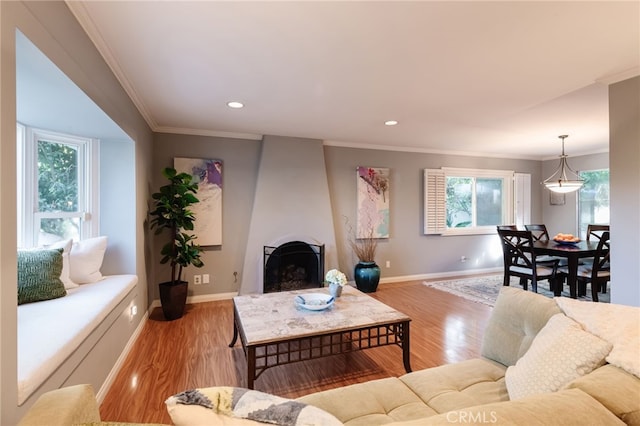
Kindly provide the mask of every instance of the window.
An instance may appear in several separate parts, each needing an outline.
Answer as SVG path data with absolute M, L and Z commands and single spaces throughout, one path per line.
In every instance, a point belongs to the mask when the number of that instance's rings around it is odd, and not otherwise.
M 58 240 L 70 238 L 77 240 L 98 235 L 98 162 L 97 156 L 98 146 L 97 140 L 30 128 L 18 124 L 18 243 L 20 247 L 29 247 L 52 243 Z
M 425 234 L 438 234 L 449 235 L 495 233 L 496 225 L 514 222 L 514 204 L 513 189 L 514 171 L 464 169 L 444 168 L 436 170 L 425 169 Z
M 579 235 L 586 236 L 586 232 L 588 224 L 609 224 L 609 169 L 602 169 L 600 170 L 582 171 L 578 174 L 584 179 L 585 183 L 580 189 L 578 195 L 578 217 Z

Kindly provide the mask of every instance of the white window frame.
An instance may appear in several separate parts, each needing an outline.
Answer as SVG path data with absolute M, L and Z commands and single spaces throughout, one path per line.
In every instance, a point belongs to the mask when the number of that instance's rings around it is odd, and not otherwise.
M 425 206 L 424 234 L 439 234 L 444 236 L 489 234 L 496 233 L 496 225 L 458 228 L 446 228 L 446 177 L 494 178 L 503 180 L 502 203 L 502 220 L 504 224 L 514 223 L 515 217 L 514 185 L 515 175 L 514 171 L 456 168 L 444 168 L 438 169 L 425 169 L 424 174 Z
M 92 238 L 99 235 L 99 140 L 29 127 L 18 123 L 17 127 L 18 143 L 17 151 L 18 189 L 18 247 L 37 247 L 41 220 L 45 218 L 80 218 L 80 239 Z M 37 147 L 38 141 L 43 139 L 51 142 L 72 145 L 77 148 L 78 158 L 78 212 L 50 212 L 42 213 L 37 210 L 38 198 L 38 188 Z

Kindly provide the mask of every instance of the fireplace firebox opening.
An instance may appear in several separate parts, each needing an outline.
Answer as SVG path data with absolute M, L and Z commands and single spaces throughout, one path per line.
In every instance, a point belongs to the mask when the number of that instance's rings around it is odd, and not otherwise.
M 323 282 L 324 266 L 324 245 L 314 245 L 299 241 L 292 241 L 276 247 L 264 246 L 264 282 L 263 292 L 265 293 L 321 287 Z

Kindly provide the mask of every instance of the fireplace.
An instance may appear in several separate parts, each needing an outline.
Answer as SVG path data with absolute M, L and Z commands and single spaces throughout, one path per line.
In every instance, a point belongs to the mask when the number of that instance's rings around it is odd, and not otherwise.
M 275 291 L 284 286 L 276 284 L 283 279 L 272 277 L 273 272 L 269 272 L 271 282 L 264 281 L 267 264 L 278 247 L 290 242 L 302 242 L 308 244 L 312 253 L 305 249 L 307 261 L 313 258 L 318 266 L 304 267 L 305 281 L 320 284 L 323 279 L 321 275 L 325 269 L 337 268 L 338 262 L 332 204 L 328 184 L 327 169 L 324 158 L 323 140 L 264 135 L 261 147 L 259 167 L 254 197 L 238 294 L 242 295 L 263 293 L 268 286 Z M 272 261 L 284 268 L 280 254 L 283 250 L 279 250 Z M 303 276 L 303 270 L 298 270 L 297 275 Z
M 264 270 L 263 289 L 264 293 L 321 287 L 323 282 L 324 266 L 324 245 L 316 245 L 298 241 L 291 241 L 276 247 L 264 246 Z

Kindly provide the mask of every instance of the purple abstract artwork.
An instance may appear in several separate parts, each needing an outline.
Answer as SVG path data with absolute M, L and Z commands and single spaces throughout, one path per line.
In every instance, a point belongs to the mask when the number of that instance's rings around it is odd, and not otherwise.
M 222 245 L 222 210 L 223 164 L 221 160 L 211 159 L 179 158 L 177 156 L 174 160 L 174 166 L 178 172 L 185 172 L 191 175 L 199 187 L 196 195 L 199 200 L 192 208 L 196 219 L 194 225 L 194 232 L 197 237 L 196 243 L 202 246 Z

